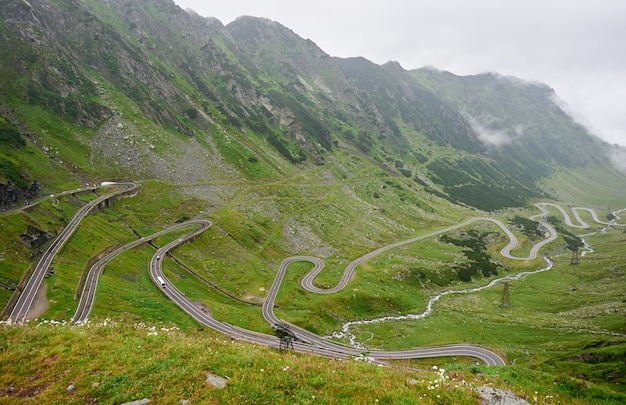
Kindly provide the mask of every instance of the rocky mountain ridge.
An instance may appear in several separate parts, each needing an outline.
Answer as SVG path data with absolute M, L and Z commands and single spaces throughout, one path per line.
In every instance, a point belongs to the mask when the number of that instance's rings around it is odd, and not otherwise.
M 241 17 L 227 25 L 182 9 L 170 0 L 106 0 L 38 1 L 9 0 L 0 12 L 0 36 L 4 58 L 0 63 L 0 100 L 5 107 L 15 109 L 17 120 L 43 143 L 57 144 L 58 156 L 45 155 L 62 162 L 68 178 L 118 177 L 159 178 L 175 182 L 196 182 L 207 175 L 252 178 L 280 176 L 306 166 L 324 164 L 338 147 L 354 151 L 454 202 L 489 210 L 524 204 L 527 199 L 548 195 L 537 188 L 537 182 L 561 167 L 568 169 L 596 165 L 613 170 L 606 162 L 611 147 L 589 133 L 560 109 L 549 86 L 489 74 L 461 77 L 431 69 L 406 70 L 394 62 L 379 66 L 362 58 L 336 59 L 281 24 L 263 18 Z M 25 167 L 24 157 L 4 152 L 3 164 Z M 23 168 L 19 174 L 26 183 L 39 177 Z M 89 153 L 89 158 L 78 162 L 71 155 Z

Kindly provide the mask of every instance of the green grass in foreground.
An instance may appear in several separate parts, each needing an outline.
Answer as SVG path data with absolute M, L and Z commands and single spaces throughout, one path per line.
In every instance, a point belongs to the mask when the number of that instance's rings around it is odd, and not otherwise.
M 445 370 L 428 367 L 427 371 L 408 370 L 404 368 L 381 367 L 354 360 L 341 361 L 281 352 L 225 339 L 209 331 L 182 331 L 174 327 L 155 327 L 141 323 L 107 321 L 103 323 L 73 328 L 66 325 L 32 324 L 22 327 L 0 326 L 0 404 L 31 403 L 86 403 L 115 404 L 149 397 L 154 403 L 178 403 L 184 399 L 197 403 L 247 403 L 396 404 L 475 404 L 477 400 L 473 387 L 488 386 L 509 390 L 533 404 L 560 403 L 575 404 L 618 404 L 626 400 L 626 395 L 613 393 L 600 386 L 561 376 L 556 382 L 553 375 L 537 372 L 518 366 L 491 368 L 466 365 L 453 365 Z M 228 379 L 225 389 L 217 389 L 204 382 L 208 372 Z M 72 393 L 67 390 L 70 384 L 76 388 Z

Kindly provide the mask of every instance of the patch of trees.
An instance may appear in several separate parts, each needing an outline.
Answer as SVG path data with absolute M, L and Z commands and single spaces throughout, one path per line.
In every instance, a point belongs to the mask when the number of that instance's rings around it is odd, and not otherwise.
M 494 211 L 506 207 L 518 206 L 523 205 L 532 194 L 526 188 L 506 188 L 474 183 L 476 184 L 468 184 L 457 187 L 445 187 L 445 191 L 453 198 L 471 206 L 487 211 Z
M 429 159 L 429 157 L 422 154 L 418 152 L 413 152 L 413 155 L 418 162 L 422 164 L 426 163 Z
M 397 159 L 398 160 L 395 160 L 394 164 L 397 170 L 403 175 L 408 178 L 412 177 L 412 172 L 409 168 L 405 167 L 403 162 L 401 160 Z
M 434 161 L 427 165 L 432 179 L 436 183 L 443 185 L 445 192 L 453 199 L 483 210 L 492 211 L 506 207 L 523 205 L 529 198 L 543 196 L 541 192 L 528 187 L 512 178 L 503 174 L 503 172 L 493 165 L 478 158 L 466 157 L 453 161 L 449 161 L 441 159 Z
M 466 232 L 462 232 L 458 238 L 454 238 L 445 234 L 438 238 L 443 242 L 466 248 L 462 251 L 466 258 L 470 260 L 469 262 L 457 264 L 453 266 L 457 273 L 458 279 L 465 282 L 471 281 L 472 277 L 479 276 L 486 277 L 498 275 L 498 270 L 502 268 L 500 265 L 492 262 L 490 257 L 486 252 L 486 244 L 485 240 L 489 233 L 471 230 Z
M 468 173 L 451 166 L 450 164 L 442 160 L 438 160 L 431 163 L 426 167 L 435 174 L 434 181 L 447 187 L 463 184 L 474 180 Z
M 516 216 L 509 222 L 515 226 L 519 229 L 521 233 L 531 238 L 538 237 L 542 237 L 544 233 L 540 228 L 540 223 L 523 217 Z
M 547 222 L 554 226 L 555 229 L 565 242 L 568 249 L 573 250 L 576 248 L 583 247 L 584 245 L 583 240 L 571 232 L 561 226 L 561 221 L 555 216 L 548 216 L 546 219 Z
M 423 186 L 424 190 L 430 194 L 431 194 L 449 201 L 455 204 L 458 204 L 459 202 L 448 195 L 432 187 L 422 180 L 416 175 L 413 179 L 414 182 L 422 186 Z

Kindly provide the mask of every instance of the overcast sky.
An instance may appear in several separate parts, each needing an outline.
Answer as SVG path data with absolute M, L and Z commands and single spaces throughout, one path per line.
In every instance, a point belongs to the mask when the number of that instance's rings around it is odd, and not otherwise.
M 362 56 L 378 64 L 393 60 L 400 62 L 405 69 L 431 66 L 460 75 L 475 74 L 490 71 L 548 84 L 568 106 L 568 112 L 597 135 L 611 143 L 626 145 L 626 0 L 388 0 L 384 1 L 352 0 L 326 0 L 306 1 L 284 0 L 174 0 L 180 7 L 193 9 L 200 15 L 217 18 L 226 25 L 240 15 L 265 17 L 283 24 L 305 39 L 310 39 L 331 56 L 345 57 Z

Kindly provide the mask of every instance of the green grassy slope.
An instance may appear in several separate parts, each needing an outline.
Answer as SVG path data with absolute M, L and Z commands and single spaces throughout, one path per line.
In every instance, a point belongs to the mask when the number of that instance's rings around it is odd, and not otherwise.
M 183 400 L 200 403 L 239 403 L 246 402 L 262 404 L 312 403 L 335 404 L 369 403 L 384 404 L 474 404 L 478 400 L 473 388 L 487 386 L 509 390 L 532 403 L 617 404 L 624 400 L 624 395 L 612 393 L 602 386 L 563 376 L 555 381 L 552 375 L 514 366 L 495 370 L 482 367 L 452 365 L 439 369 L 424 367 L 420 370 L 380 367 L 353 360 L 338 361 L 281 352 L 227 340 L 206 331 L 181 331 L 175 327 L 127 320 L 108 321 L 77 328 L 48 324 L 32 325 L 20 328 L 0 326 L 0 368 L 0 403 L 89 403 L 113 404 L 148 398 L 154 403 L 177 403 Z M 204 381 L 208 373 L 226 378 L 226 387 L 218 390 Z

